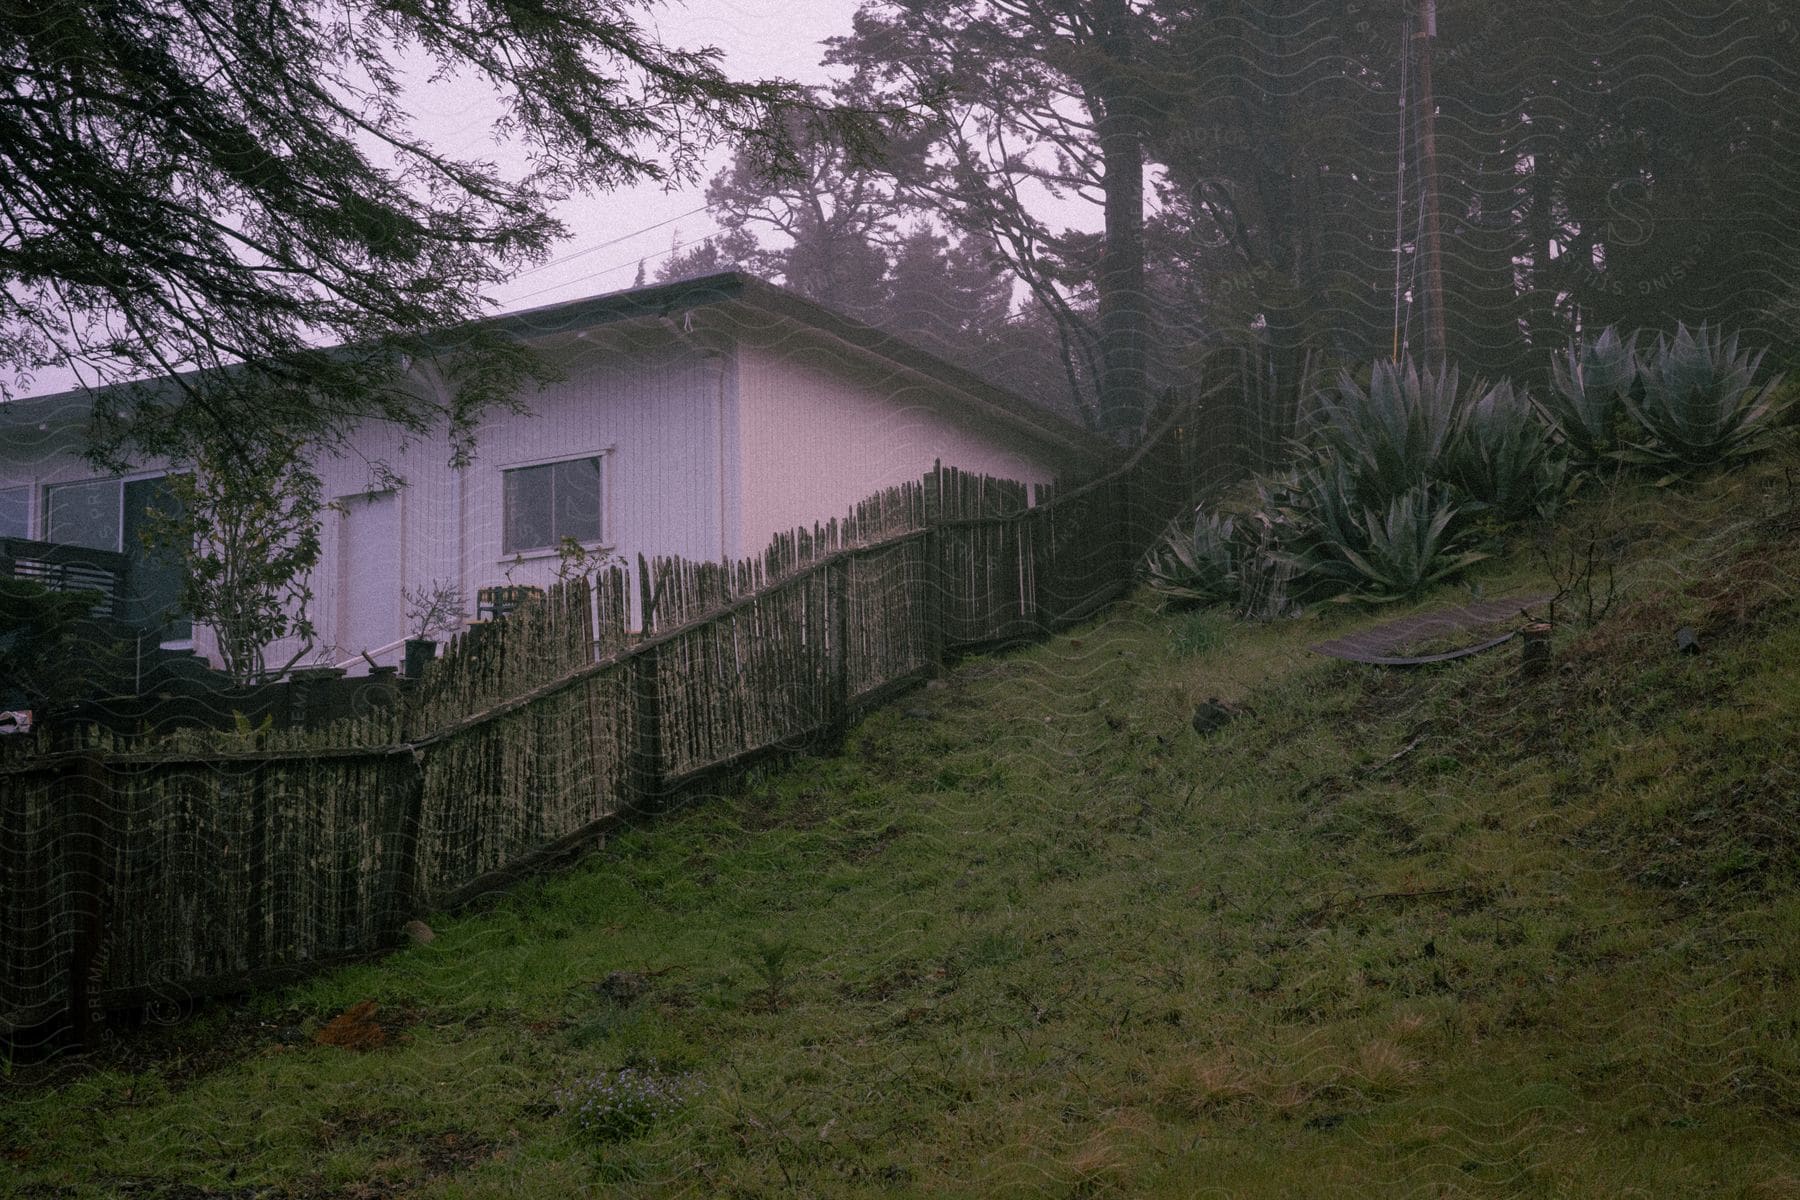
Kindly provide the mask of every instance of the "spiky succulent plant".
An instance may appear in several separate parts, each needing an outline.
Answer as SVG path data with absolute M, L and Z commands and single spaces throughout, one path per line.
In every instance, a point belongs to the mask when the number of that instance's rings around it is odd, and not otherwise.
M 1507 520 L 1552 516 L 1564 495 L 1568 459 L 1552 445 L 1542 421 L 1527 397 L 1514 389 L 1508 380 L 1489 388 L 1477 385 L 1464 402 L 1448 460 L 1447 479 L 1472 503 Z
M 1636 333 L 1625 339 L 1611 325 L 1594 338 L 1580 340 L 1552 359 L 1553 387 L 1537 407 L 1561 439 L 1573 460 L 1582 465 L 1594 465 L 1611 457 L 1620 447 L 1619 430 L 1637 377 L 1639 358 Z
M 1469 532 L 1462 520 L 1463 509 L 1448 486 L 1424 482 L 1377 506 L 1363 506 L 1353 498 L 1351 479 L 1339 463 L 1308 467 L 1283 480 L 1265 495 L 1265 502 L 1283 535 L 1275 558 L 1291 568 L 1300 591 L 1314 595 L 1335 594 L 1341 598 L 1381 602 L 1407 598 L 1450 578 L 1487 556 L 1468 548 Z
M 1463 549 L 1464 537 L 1456 526 L 1460 506 L 1446 489 L 1423 485 L 1391 500 L 1385 511 L 1365 510 L 1362 516 L 1364 538 L 1360 547 L 1344 549 L 1344 559 L 1357 573 L 1358 598 L 1379 602 L 1411 598 L 1487 557 L 1484 553 Z
M 1703 324 L 1696 332 L 1681 324 L 1673 337 L 1659 336 L 1655 350 L 1637 364 L 1638 396 L 1627 396 L 1625 403 L 1635 428 L 1618 454 L 1622 460 L 1665 470 L 1664 482 L 1690 470 L 1717 465 L 1753 453 L 1772 431 L 1783 402 L 1777 402 L 1780 376 L 1759 385 L 1754 381 L 1765 352 L 1740 351 L 1736 334 L 1728 336 Z
M 1168 600 L 1179 603 L 1213 603 L 1232 598 L 1237 592 L 1237 557 L 1234 520 L 1198 508 L 1190 521 L 1178 518 L 1148 554 L 1145 563 L 1150 586 Z
M 1312 438 L 1316 462 L 1337 461 L 1348 475 L 1357 504 L 1379 508 L 1423 482 L 1443 478 L 1459 426 L 1459 373 L 1453 366 L 1441 371 L 1422 370 L 1409 359 L 1400 363 L 1374 362 L 1366 390 L 1346 370 L 1336 386 L 1319 396 L 1319 412 Z

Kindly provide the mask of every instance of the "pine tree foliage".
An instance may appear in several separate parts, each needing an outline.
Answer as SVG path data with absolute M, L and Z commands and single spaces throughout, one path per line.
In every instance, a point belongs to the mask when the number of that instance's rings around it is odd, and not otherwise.
M 73 364 L 100 380 L 149 376 L 164 385 L 100 399 L 97 451 L 184 454 L 208 438 L 245 451 L 295 437 L 338 438 L 367 415 L 419 430 L 445 417 L 465 437 L 484 406 L 508 402 L 538 369 L 518 346 L 492 336 L 443 334 L 484 313 L 483 292 L 537 258 L 564 232 L 549 206 L 573 190 L 688 176 L 720 134 L 771 129 L 770 113 L 795 96 L 786 86 L 734 84 L 719 71 L 716 51 L 670 48 L 636 21 L 637 6 L 617 0 L 469 0 L 433 6 L 402 0 L 121 0 L 103 5 L 44 0 L 9 6 L 0 37 L 0 364 L 15 382 L 43 366 Z M 526 146 L 530 163 L 516 172 L 430 145 L 403 106 L 406 88 L 426 73 L 495 93 L 503 110 L 496 132 Z M 448 400 L 390 384 L 407 357 L 454 350 Z

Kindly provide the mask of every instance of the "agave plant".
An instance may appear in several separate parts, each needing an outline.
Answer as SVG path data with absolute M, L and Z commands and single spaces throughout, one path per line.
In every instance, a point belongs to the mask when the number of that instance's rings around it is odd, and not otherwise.
M 1409 597 L 1464 570 L 1487 556 L 1467 549 L 1467 532 L 1458 522 L 1463 510 L 1447 486 L 1429 483 L 1416 485 L 1378 507 L 1359 506 L 1350 494 L 1354 485 L 1341 464 L 1309 467 L 1284 481 L 1267 496 L 1274 503 L 1273 523 L 1287 532 L 1278 555 L 1311 591 L 1337 593 L 1342 598 L 1382 602 Z
M 1421 370 L 1409 360 L 1403 363 L 1375 362 L 1368 387 L 1366 391 L 1345 371 L 1333 392 L 1319 397 L 1319 419 L 1314 432 L 1316 461 L 1339 461 L 1348 473 L 1358 504 L 1379 508 L 1427 480 L 1443 478 L 1459 426 L 1458 371 L 1453 367 L 1437 372 Z
M 1553 514 L 1563 495 L 1567 473 L 1567 460 L 1551 443 L 1533 405 L 1506 380 L 1490 389 L 1478 384 L 1460 413 L 1457 431 L 1448 459 L 1446 477 L 1475 505 L 1508 520 Z
M 1333 548 L 1360 544 L 1362 507 L 1358 504 L 1355 481 L 1341 460 L 1333 460 L 1303 469 L 1292 476 L 1282 491 L 1277 492 L 1276 523 L 1282 545 L 1300 550 L 1311 562 L 1312 567 L 1303 574 L 1314 578 L 1331 575 L 1327 565 L 1341 558 Z M 1353 583 L 1353 579 L 1336 579 L 1340 583 Z
M 1335 464 L 1313 465 L 1301 469 L 1293 468 L 1256 477 L 1257 504 L 1244 521 L 1237 573 L 1243 615 L 1252 619 L 1268 619 L 1281 614 L 1316 593 L 1330 593 L 1344 585 L 1313 576 L 1321 522 L 1342 512 L 1341 501 L 1351 486 Z M 1315 512 L 1322 504 L 1329 506 L 1335 498 L 1341 503 L 1322 517 Z M 1322 481 L 1326 474 L 1335 474 L 1335 487 Z
M 1235 596 L 1238 586 L 1234 520 L 1196 509 L 1191 524 L 1178 518 L 1147 555 L 1146 565 L 1150 586 L 1172 602 L 1215 603 Z
M 1389 501 L 1386 511 L 1364 510 L 1362 531 L 1367 535 L 1360 548 L 1343 547 L 1344 560 L 1357 572 L 1357 598 L 1377 602 L 1409 598 L 1457 574 L 1488 555 L 1462 549 L 1463 537 L 1455 527 L 1460 508 L 1448 490 L 1425 484 Z
M 1784 402 L 1778 403 L 1779 376 L 1758 387 L 1753 381 L 1765 352 L 1739 352 L 1737 335 L 1728 337 L 1703 325 L 1695 332 L 1680 324 L 1673 338 L 1659 337 L 1655 351 L 1637 366 L 1640 397 L 1627 397 L 1624 403 L 1637 429 L 1617 455 L 1625 461 L 1666 469 L 1665 482 L 1686 470 L 1719 464 L 1754 452 L 1773 428 Z
M 1623 340 L 1611 325 L 1593 340 L 1581 340 L 1553 359 L 1553 390 L 1539 408 L 1577 463 L 1592 465 L 1610 457 L 1619 449 L 1619 427 L 1637 378 L 1639 359 L 1636 333 Z

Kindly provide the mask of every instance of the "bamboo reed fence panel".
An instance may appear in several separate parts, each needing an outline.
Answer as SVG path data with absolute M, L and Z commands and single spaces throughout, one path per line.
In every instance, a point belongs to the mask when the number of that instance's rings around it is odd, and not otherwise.
M 296 728 L 251 735 L 252 744 L 269 749 L 303 751 L 320 746 L 322 739 L 337 747 L 387 747 L 404 740 L 404 705 L 397 697 L 380 707 L 372 707 L 361 715 L 333 723 L 323 739 L 319 730 Z M 196 744 L 214 750 L 243 749 L 242 736 L 234 740 L 216 731 L 196 730 L 191 732 L 212 734 L 211 738 Z
M 642 559 L 557 585 L 541 600 L 461 635 L 408 696 L 325 730 L 238 734 L 188 729 L 147 755 L 129 739 L 88 737 L 79 749 L 106 772 L 103 804 L 72 805 L 72 757 L 43 757 L 43 738 L 0 754 L 0 968 L 0 1021 L 75 996 L 81 968 L 99 990 L 119 995 L 310 962 L 383 944 L 407 916 L 631 806 L 656 806 L 669 787 L 759 751 L 794 744 L 842 726 L 858 698 L 919 675 L 949 651 L 1028 637 L 1087 612 L 1128 585 L 1135 557 L 1168 516 L 1119 477 L 1072 490 L 1041 489 L 1034 509 L 1023 486 L 938 467 L 923 479 L 870 496 L 840 519 L 778 536 L 761 556 L 731 564 Z M 102 944 L 95 943 L 96 904 L 85 888 L 107 919 Z
M 941 592 L 939 611 L 946 646 L 978 645 L 1022 636 L 1028 620 L 1016 519 L 1027 510 L 1027 490 L 1024 485 L 939 467 L 926 481 L 928 511 L 938 522 L 938 586 Z
M 830 640 L 829 615 L 834 599 L 831 571 L 816 566 L 761 592 L 748 602 L 670 638 L 658 648 L 656 704 L 661 718 L 662 768 L 669 778 L 684 777 L 755 751 L 794 742 L 830 723 L 832 717 L 830 685 L 834 648 Z
M 111 768 L 116 803 L 110 813 L 102 875 L 108 887 L 104 985 L 119 989 L 249 974 L 252 970 L 318 960 L 379 944 L 393 884 L 383 871 L 395 855 L 391 804 L 405 789 L 411 763 L 392 756 L 264 763 L 208 762 Z
M 0 1014 L 57 1004 L 68 990 L 65 974 L 74 949 L 76 911 L 70 900 L 81 881 L 70 877 L 70 859 L 62 852 L 70 844 L 70 811 L 56 802 L 57 770 L 48 767 L 10 775 L 0 783 L 0 973 Z
M 4 918 L 2 1016 L 52 1005 L 66 992 L 86 920 L 92 924 L 85 970 L 96 993 L 158 992 L 174 1000 L 188 981 L 242 976 L 256 970 L 311 962 L 377 944 L 392 914 L 395 881 L 382 868 L 396 857 L 393 797 L 402 793 L 410 761 L 393 755 L 341 754 L 321 758 L 182 755 L 96 755 L 103 772 L 90 794 L 68 788 L 74 758 L 66 756 L 40 771 L 9 775 L 0 791 L 0 859 L 6 867 L 0 902 Z
M 443 728 L 507 699 L 527 692 L 535 685 L 617 653 L 630 643 L 629 621 L 630 577 L 624 568 L 614 564 L 590 576 L 577 576 L 553 586 L 542 600 L 528 602 L 503 619 L 474 625 L 452 639 L 444 655 L 428 665 L 424 680 L 407 699 L 406 718 L 410 729 L 427 731 Z
M 932 561 L 937 549 L 930 535 L 919 533 L 895 542 L 848 555 L 845 561 L 845 698 L 851 701 L 896 681 L 919 674 L 938 659 L 936 579 Z
M 618 812 L 631 801 L 631 763 L 636 734 L 634 681 L 630 663 L 621 661 L 589 675 L 572 686 L 434 744 L 423 755 L 423 781 L 415 889 L 423 904 L 439 900 L 479 875 L 504 868 L 529 853 Z
M 980 645 L 1018 637 L 1025 623 L 1021 573 L 1019 522 L 1012 520 L 966 521 L 943 526 L 939 533 L 940 579 L 945 642 L 949 647 Z

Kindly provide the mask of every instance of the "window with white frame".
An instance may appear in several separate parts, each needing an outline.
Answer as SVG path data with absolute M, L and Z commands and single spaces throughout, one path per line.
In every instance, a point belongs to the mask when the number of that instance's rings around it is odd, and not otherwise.
M 29 505 L 31 490 L 29 486 L 0 488 L 0 537 L 25 538 L 29 536 Z
M 503 470 L 503 552 L 508 554 L 555 549 L 567 538 L 586 545 L 602 541 L 603 533 L 601 456 L 595 455 Z

